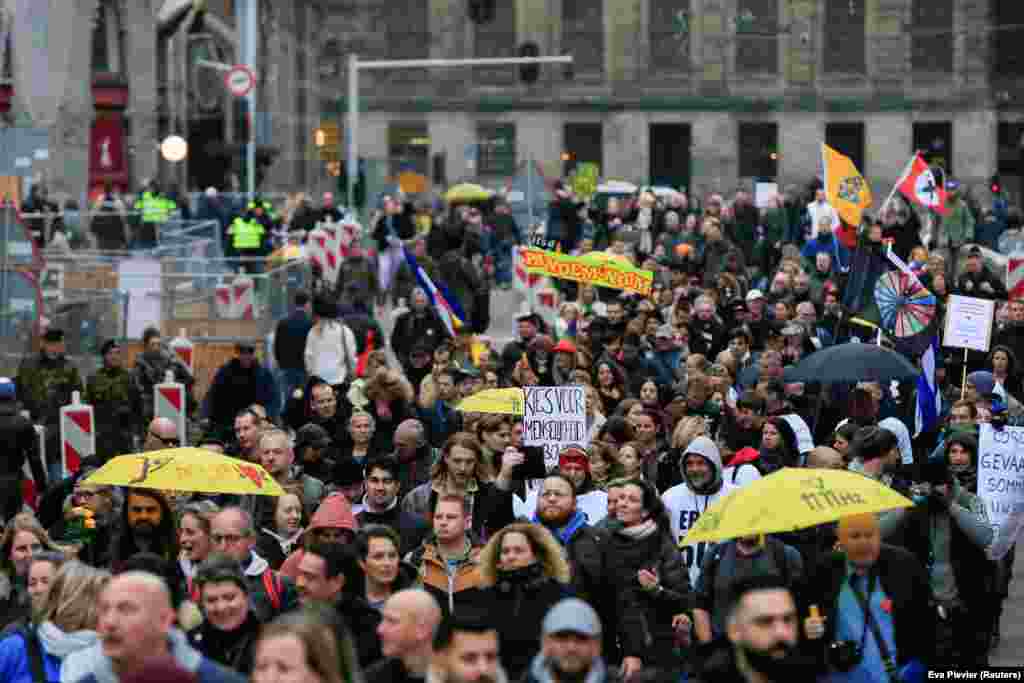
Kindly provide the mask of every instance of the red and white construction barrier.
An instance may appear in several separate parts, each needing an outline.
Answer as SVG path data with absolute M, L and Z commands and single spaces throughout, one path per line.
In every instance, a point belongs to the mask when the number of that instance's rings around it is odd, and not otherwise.
M 81 467 L 82 459 L 94 455 L 96 451 L 96 438 L 94 417 L 92 406 L 81 403 L 80 395 L 77 391 L 72 393 L 72 404 L 60 408 L 60 442 L 63 473 L 66 477 L 78 472 Z
M 187 437 L 186 423 L 187 403 L 186 385 L 174 381 L 174 375 L 172 371 L 168 371 L 164 382 L 154 386 L 154 418 L 164 417 L 175 423 L 177 431 L 180 446 L 185 446 Z
M 182 362 L 192 375 L 195 375 L 194 360 L 194 346 L 191 341 L 187 338 L 187 332 L 183 327 L 179 332 L 179 336 L 173 339 L 169 344 L 170 348 L 177 358 Z
M 1024 298 L 1024 254 L 1018 252 L 1010 255 L 1007 260 L 1007 275 L 1006 282 L 1008 293 L 1008 298 L 1012 300 Z

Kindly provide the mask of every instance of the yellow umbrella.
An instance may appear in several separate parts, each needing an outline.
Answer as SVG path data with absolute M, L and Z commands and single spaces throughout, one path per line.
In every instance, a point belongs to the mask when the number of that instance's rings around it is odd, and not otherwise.
M 469 183 L 462 183 L 452 187 L 445 193 L 444 198 L 448 203 L 463 202 L 483 201 L 489 199 L 493 196 L 493 192 L 477 184 Z
M 683 545 L 705 542 L 716 542 L 745 536 L 792 531 L 834 521 L 850 515 L 879 512 L 913 505 L 912 501 L 892 489 L 861 474 L 843 470 L 786 468 L 746 485 L 713 504 L 703 512 L 682 541 Z
M 166 490 L 211 493 L 246 494 L 280 496 L 285 492 L 260 465 L 197 448 L 175 448 L 115 457 L 86 479 L 85 483 L 100 484 Z
M 525 393 L 521 388 L 503 388 L 501 389 L 488 389 L 472 395 L 464 399 L 455 407 L 457 411 L 466 412 L 524 416 Z

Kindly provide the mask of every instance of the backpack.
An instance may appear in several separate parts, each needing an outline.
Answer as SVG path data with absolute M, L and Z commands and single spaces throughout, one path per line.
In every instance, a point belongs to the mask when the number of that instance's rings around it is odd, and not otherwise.
M 786 545 L 781 541 L 770 537 L 766 539 L 767 549 L 771 554 L 776 568 L 783 582 L 787 585 L 791 585 L 792 573 L 785 552 Z M 719 543 L 715 548 L 706 568 L 701 574 L 701 579 L 706 582 L 711 581 L 709 585 L 713 586 L 722 557 L 724 544 Z
M 269 600 L 275 612 L 280 611 L 282 604 L 283 583 L 278 573 L 268 568 L 262 575 L 261 578 Z M 191 578 L 187 578 L 186 581 L 188 594 L 190 598 L 196 605 L 200 605 L 200 591 L 198 586 Z

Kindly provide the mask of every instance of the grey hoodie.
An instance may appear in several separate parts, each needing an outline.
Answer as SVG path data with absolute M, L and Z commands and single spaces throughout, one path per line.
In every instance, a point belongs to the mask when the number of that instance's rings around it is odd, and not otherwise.
M 538 653 L 533 659 L 527 676 L 524 680 L 530 683 L 557 683 L 550 670 L 546 665 L 546 659 L 542 653 Z M 603 659 L 598 658 L 591 667 L 582 683 L 609 683 L 620 680 L 610 673 Z
M 118 683 L 119 677 L 113 670 L 110 659 L 103 654 L 101 641 L 89 647 L 72 653 L 64 659 L 61 671 L 61 683 L 74 683 L 90 675 L 94 675 L 97 683 Z M 168 634 L 168 644 L 171 654 L 180 666 L 190 672 L 197 672 L 202 660 L 201 654 L 189 645 L 185 633 L 173 628 Z

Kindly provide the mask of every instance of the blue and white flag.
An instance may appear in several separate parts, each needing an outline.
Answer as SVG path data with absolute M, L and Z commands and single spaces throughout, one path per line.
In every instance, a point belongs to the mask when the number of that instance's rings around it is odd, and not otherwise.
M 937 386 L 935 376 L 936 359 L 938 354 L 938 338 L 934 336 L 931 343 L 924 353 L 921 360 L 921 371 L 917 383 L 917 401 L 915 417 L 915 436 L 932 428 L 938 420 L 942 410 L 942 398 Z
M 445 287 L 442 283 L 435 284 L 428 275 L 418 263 L 414 255 L 407 250 L 403 248 L 404 256 L 420 287 L 422 287 L 439 317 L 452 337 L 456 336 L 456 331 L 465 323 L 465 315 L 460 303 Z

